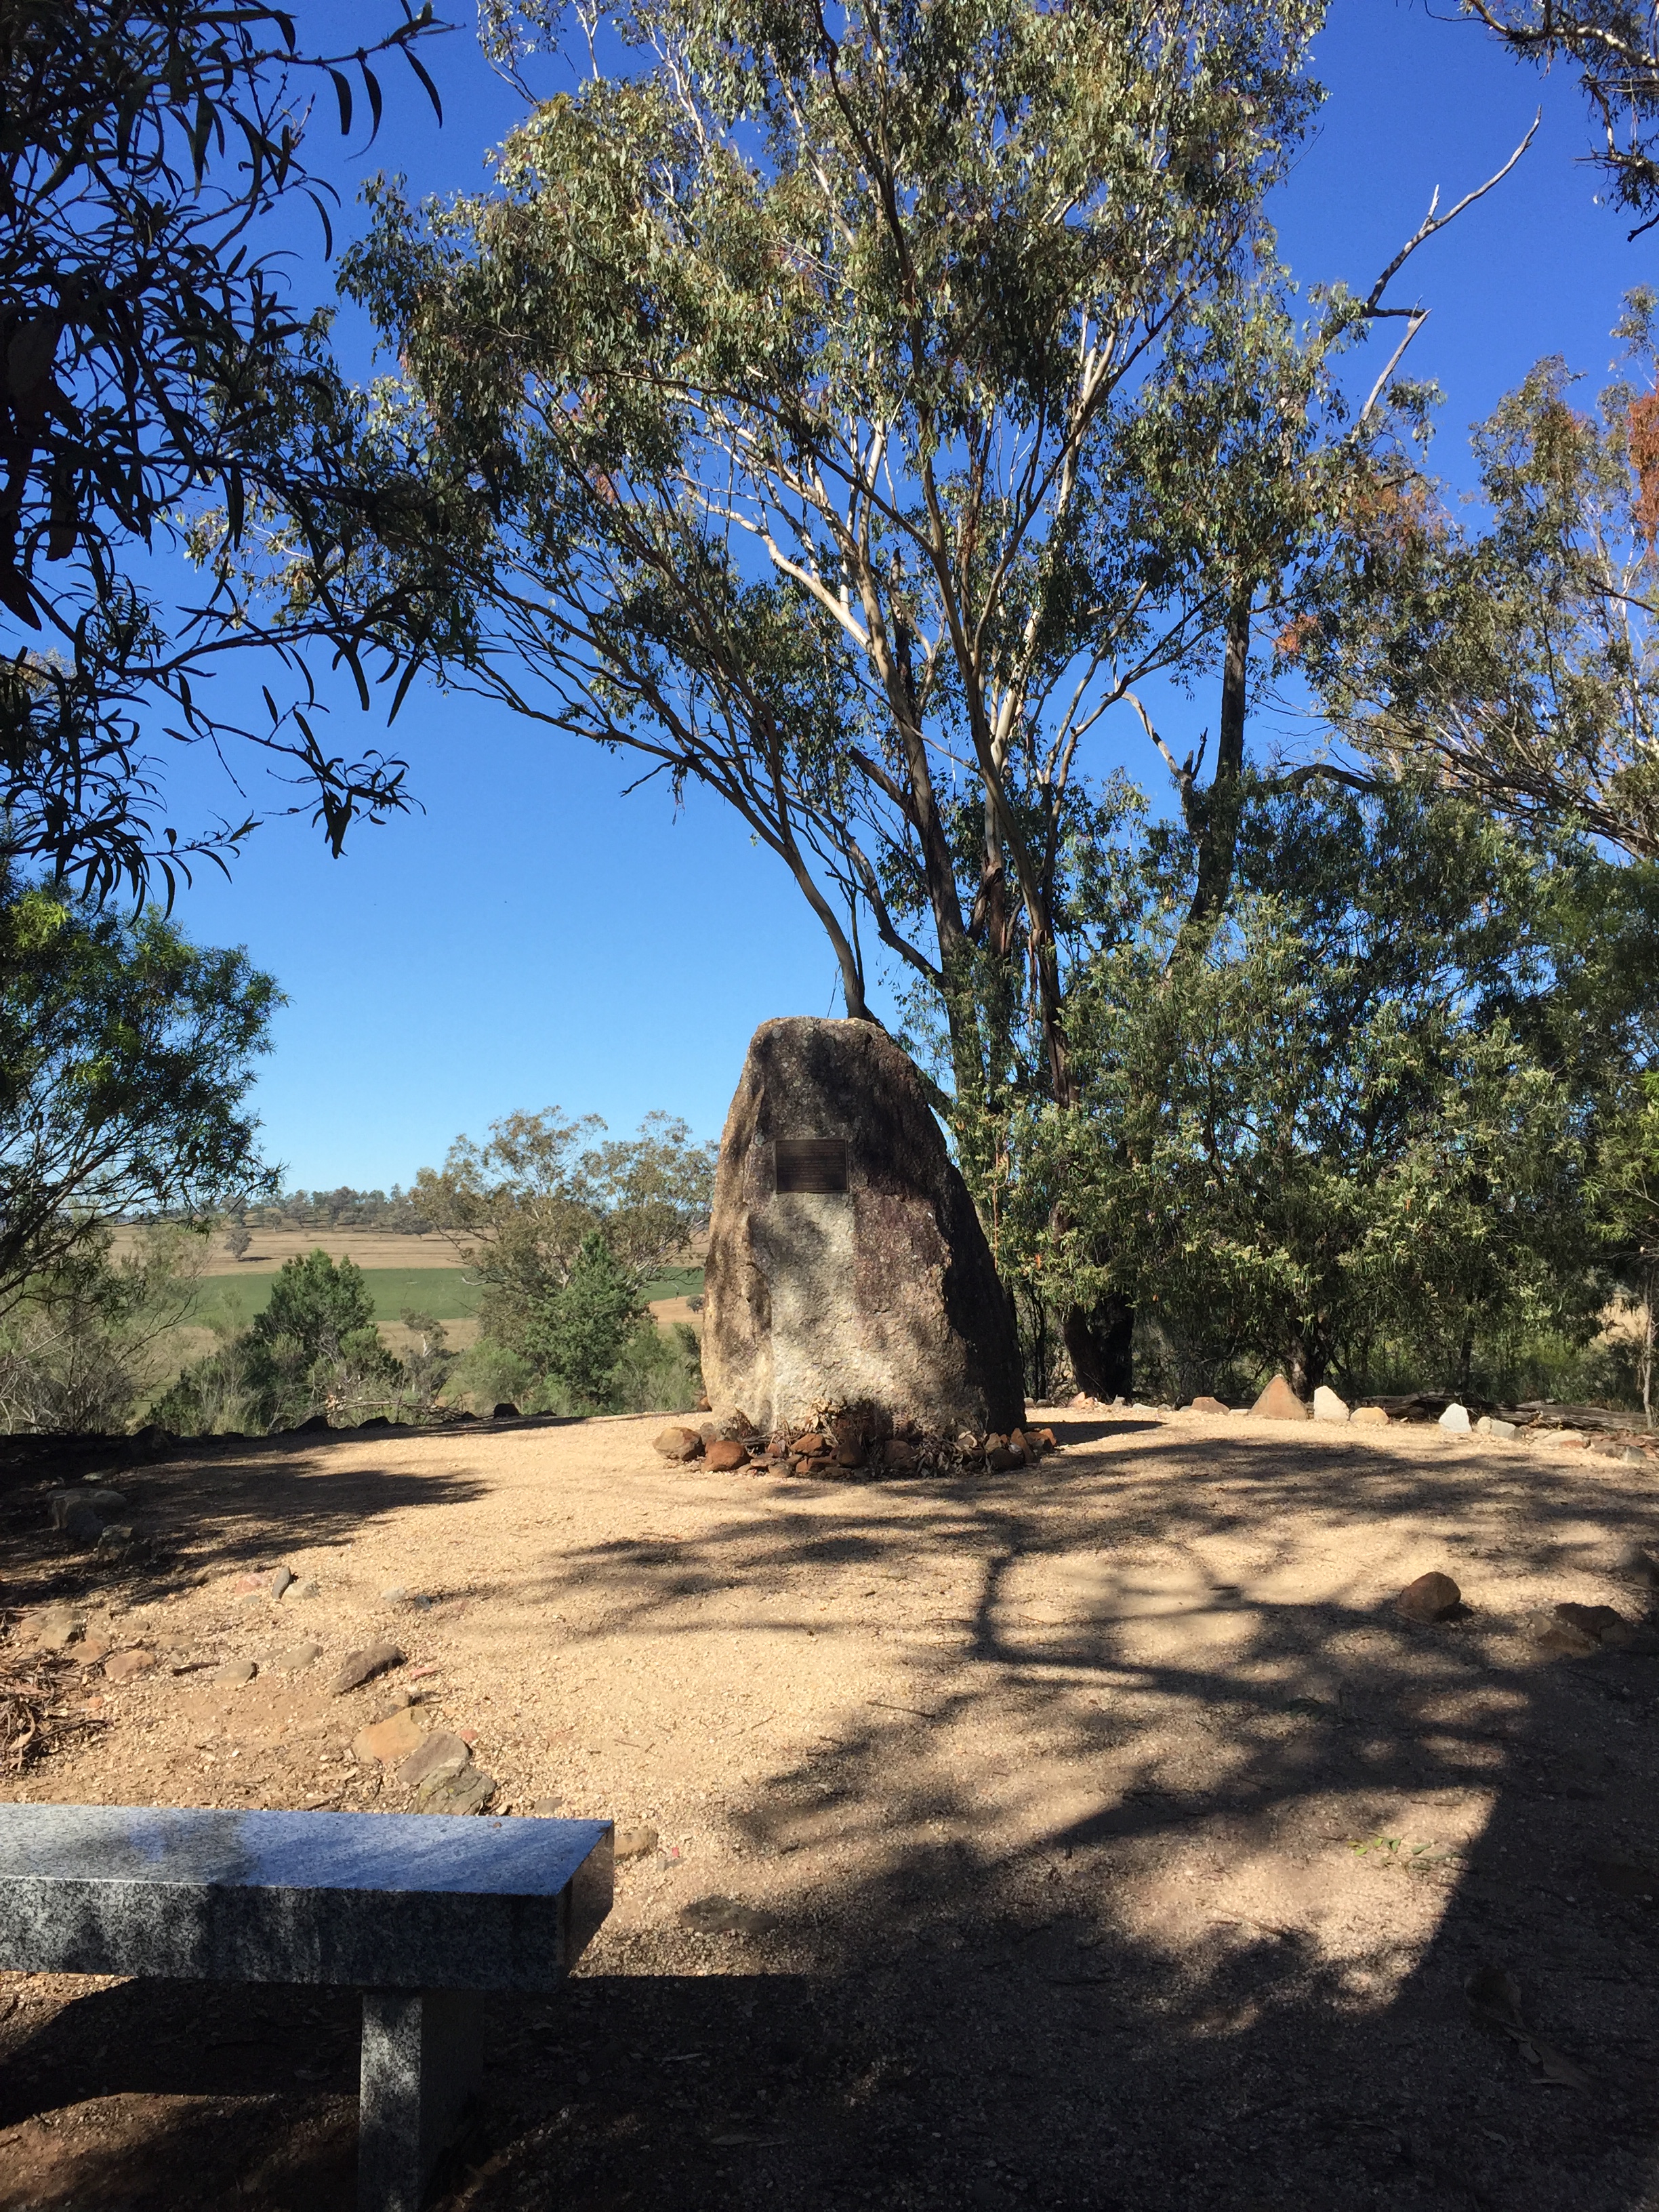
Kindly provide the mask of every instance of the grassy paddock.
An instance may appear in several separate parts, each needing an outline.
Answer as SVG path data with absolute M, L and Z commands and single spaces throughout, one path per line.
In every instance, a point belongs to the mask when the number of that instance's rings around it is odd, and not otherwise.
M 404 1307 L 412 1307 L 444 1322 L 470 1318 L 477 1312 L 481 1286 L 460 1268 L 416 1267 L 363 1269 L 363 1279 L 373 1297 L 376 1322 L 396 1323 Z M 211 1327 L 236 1306 L 245 1324 L 252 1321 L 267 1304 L 277 1275 L 251 1271 L 242 1277 L 210 1277 L 204 1280 L 193 1304 L 190 1320 L 195 1326 Z
M 362 1273 L 374 1299 L 376 1322 L 396 1324 L 404 1308 L 411 1307 L 445 1322 L 475 1318 L 483 1287 L 463 1269 L 428 1267 L 364 1269 Z M 230 1311 L 234 1300 L 245 1326 L 265 1308 L 276 1278 L 275 1273 L 249 1270 L 245 1275 L 206 1277 L 198 1291 L 188 1320 L 191 1326 L 210 1328 Z M 644 1286 L 645 1301 L 699 1295 L 703 1285 L 702 1268 L 667 1268 Z

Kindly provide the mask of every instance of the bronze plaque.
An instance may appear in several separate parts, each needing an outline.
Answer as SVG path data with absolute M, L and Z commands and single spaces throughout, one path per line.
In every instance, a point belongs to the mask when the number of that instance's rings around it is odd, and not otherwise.
M 775 1141 L 775 1187 L 778 1193 L 845 1194 L 848 1189 L 848 1146 L 845 1139 L 809 1138 Z

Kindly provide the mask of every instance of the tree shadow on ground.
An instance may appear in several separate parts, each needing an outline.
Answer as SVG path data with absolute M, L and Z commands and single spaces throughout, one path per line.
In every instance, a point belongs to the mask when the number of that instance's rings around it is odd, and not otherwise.
M 687 1871 L 656 1924 L 607 1933 L 558 1998 L 493 2004 L 479 2124 L 437 2191 L 452 2212 L 623 2212 L 623 2208 L 906 2212 L 1257 2212 L 1310 2204 L 1336 2212 L 1652 2212 L 1659 2134 L 1659 1661 L 1621 1653 L 1542 1665 L 1525 1641 L 1522 1591 L 1597 1596 L 1590 1556 L 1608 1531 L 1654 1541 L 1659 1510 L 1637 1470 L 1577 1468 L 1501 1455 L 1420 1458 L 1316 1439 L 1207 1438 L 1199 1480 L 1188 1440 L 990 1480 L 743 1492 L 710 1534 L 594 1544 L 525 1571 L 516 1595 L 569 1608 L 572 1638 L 676 1638 L 764 1596 L 766 1632 L 831 1633 L 815 1600 L 884 1566 L 913 1583 L 938 1643 L 907 1647 L 905 1710 L 851 1699 L 836 1734 L 744 1786 L 751 1862 L 789 1878 L 762 1908 L 684 1913 L 709 1887 Z M 348 2203 L 349 2034 L 336 2023 L 325 2082 L 294 2084 L 289 2052 L 247 2045 L 246 2071 L 155 2116 L 143 2160 L 88 2153 L 75 2203 L 292 2211 Z M 182 2097 L 194 2056 L 148 2047 L 155 1990 L 131 1985 L 89 1997 L 22 2045 L 3 2115 L 142 2092 Z M 1583 2087 L 1552 2082 L 1544 2048 L 1491 2030 L 1470 2014 L 1464 1984 L 1487 1965 L 1514 1973 L 1530 2027 L 1589 2077 Z M 1464 1620 L 1413 1629 L 1384 1601 L 1412 1572 L 1449 1566 L 1472 1601 Z M 301 2004 L 284 1992 L 215 1993 L 226 2021 Z M 260 2165 L 283 2125 L 299 2146 L 281 2171 Z
M 276 1440 L 179 1465 L 141 1469 L 118 1476 L 125 1514 L 137 1539 L 131 1551 L 108 1555 L 81 1547 L 49 1529 L 46 1479 L 0 1498 L 0 1587 L 7 1613 L 53 1602 L 89 1603 L 114 1592 L 126 1603 L 142 1602 L 174 1587 L 186 1575 L 200 1577 L 276 1564 L 296 1542 L 315 1549 L 348 1545 L 368 1525 L 407 1506 L 468 1503 L 488 1489 L 484 1477 L 459 1472 L 414 1473 L 336 1462 L 326 1439 L 301 1446 Z
M 904 1486 L 924 1504 L 928 1551 L 967 1570 L 955 1645 L 909 1663 L 913 1714 L 876 1712 L 757 1789 L 750 1838 L 761 1856 L 863 1840 L 862 1869 L 784 1913 L 768 1939 L 708 1937 L 714 1974 L 774 1954 L 812 1960 L 799 1990 L 755 2003 L 796 2055 L 755 2081 L 749 2030 L 734 2023 L 702 2046 L 732 2117 L 752 2087 L 782 2139 L 714 2159 L 709 2132 L 681 2142 L 661 2179 L 683 2203 L 1164 2208 L 1275 2204 L 1639 2208 L 1656 2203 L 1659 1787 L 1651 1752 L 1659 1661 L 1609 1651 L 1581 1662 L 1539 1664 L 1510 1598 L 1521 1584 L 1577 1598 L 1608 1528 L 1652 1542 L 1659 1514 L 1640 1472 L 1598 1468 L 1593 1501 L 1579 1468 L 1494 1457 L 1443 1461 L 1231 1437 L 1206 1441 L 1206 1479 L 1170 1485 L 1186 1446 L 999 1481 Z M 580 1581 L 610 1636 L 689 1629 L 711 1595 L 806 1593 L 817 1577 L 912 1557 L 925 1540 L 884 1492 L 849 1492 L 732 1522 L 711 1538 L 655 1547 L 660 1577 L 609 1547 L 572 1556 L 544 1587 L 550 1602 Z M 557 2130 L 561 2172 L 590 2175 L 592 2204 L 631 2203 L 623 2140 L 667 2159 L 672 2117 L 622 2091 L 577 2100 Z M 1591 2077 L 1573 2088 L 1470 2013 L 1464 1985 L 1489 1964 L 1517 1977 L 1526 2021 Z M 641 2026 L 661 2004 L 664 2037 L 690 2033 L 659 1937 L 605 1998 Z M 1425 1565 L 1449 1566 L 1474 1601 L 1460 1623 L 1414 1629 L 1383 1600 Z M 479 2206 L 528 2204 L 555 2154 L 533 2124 Z M 1248 1535 L 1255 1556 L 1228 1579 L 1209 1572 L 1206 1556 Z M 1350 1909 L 1366 1926 L 1358 1950 L 1343 1934 Z M 1325 1544 L 1353 1554 L 1334 1571 L 1317 1558 Z

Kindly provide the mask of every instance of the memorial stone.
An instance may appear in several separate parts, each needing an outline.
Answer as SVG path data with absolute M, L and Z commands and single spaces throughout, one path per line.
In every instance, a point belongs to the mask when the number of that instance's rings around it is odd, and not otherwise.
M 885 1033 L 870 1023 L 801 1018 L 765 1023 L 752 1040 L 723 1134 L 704 1286 L 702 1364 L 708 1394 L 717 1417 L 741 1413 L 764 1431 L 800 1428 L 826 1407 L 866 1407 L 881 1424 L 905 1419 L 937 1433 L 1009 1431 L 1024 1419 L 1021 1364 L 1012 1316 L 976 1213 L 910 1061 Z

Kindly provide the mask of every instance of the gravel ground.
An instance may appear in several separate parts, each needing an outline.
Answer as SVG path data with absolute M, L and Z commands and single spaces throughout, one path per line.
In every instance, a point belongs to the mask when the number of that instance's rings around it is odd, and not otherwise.
M 1043 2207 L 1047 2212 L 1462 2206 L 1522 2212 L 1656 2208 L 1659 1660 L 1629 1650 L 1546 1659 L 1534 1631 L 1559 1600 L 1612 1605 L 1636 1622 L 1648 1599 L 1608 1571 L 1619 1543 L 1659 1540 L 1654 1471 L 1566 1449 L 1135 1412 L 1121 1417 L 1044 1413 L 1063 1448 L 1038 1468 L 977 1480 L 823 1484 L 667 1468 L 649 1449 L 657 1418 L 249 1443 L 120 1477 L 143 1548 L 110 1564 L 64 1549 L 34 1486 L 0 1496 L 0 1595 L 15 1647 L 44 1607 L 68 1605 L 84 1632 L 63 1656 L 67 1701 L 93 1723 L 0 1791 L 37 1801 L 408 1809 L 412 1794 L 352 1742 L 391 1712 L 463 1735 L 496 1787 L 490 1815 L 602 1814 L 638 1831 L 608 1923 L 557 2000 L 493 2004 L 482 2106 L 434 2190 L 445 2210 Z M 356 2039 L 349 1996 L 0 1975 L 0 2212 L 40 2207 L 344 2212 L 353 2201 Z M 1456 1577 L 1467 1610 L 1443 1626 L 1410 1627 L 1390 1599 L 1428 1568 Z M 1472 2015 L 1464 1984 L 1487 1966 L 1514 1976 L 1529 2040 Z M 340 1697 L 328 1685 L 346 1651 L 391 1637 L 404 1663 Z M 154 1657 L 129 1683 L 75 1663 L 101 1644 Z M 285 1565 L 297 1582 L 280 1602 L 240 1583 Z M 291 1674 L 271 1662 L 310 1644 L 320 1655 Z M 212 1678 L 249 1659 L 260 1669 L 243 1687 Z

